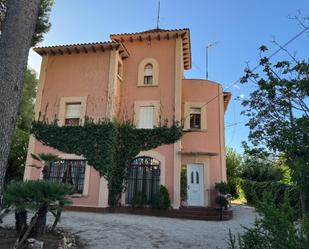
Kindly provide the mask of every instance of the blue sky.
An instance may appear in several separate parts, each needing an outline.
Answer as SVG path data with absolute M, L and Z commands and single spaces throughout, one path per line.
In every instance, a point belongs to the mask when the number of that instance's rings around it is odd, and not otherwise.
M 193 68 L 185 74 L 187 78 L 205 78 L 205 45 L 209 43 L 218 42 L 209 52 L 209 79 L 221 83 L 227 90 L 232 92 L 233 98 L 226 114 L 226 144 L 241 152 L 241 141 L 246 140 L 249 130 L 245 127 L 246 117 L 240 115 L 242 108 L 239 101 L 234 99 L 238 97 L 246 98 L 252 89 L 251 85 L 232 84 L 242 76 L 247 62 L 253 68 L 258 62 L 258 49 L 263 43 L 270 48 L 269 55 L 278 48 L 271 42 L 275 39 L 278 43 L 283 44 L 303 29 L 296 21 L 287 18 L 296 14 L 300 11 L 302 16 L 309 17 L 309 0 L 204 0 L 161 0 L 161 15 L 160 28 L 166 29 L 183 28 L 191 28 L 191 41 Z M 50 45 L 102 41 L 109 41 L 109 34 L 113 33 L 134 32 L 142 31 L 156 27 L 158 0 L 122 0 L 114 1 L 92 0 L 57 0 L 51 14 L 52 28 L 40 45 Z M 298 58 L 309 58 L 309 33 L 301 36 L 287 47 L 290 52 L 295 53 Z M 31 51 L 29 58 L 29 66 L 39 72 L 40 68 L 40 57 Z M 280 52 L 272 60 L 288 59 L 285 52 Z

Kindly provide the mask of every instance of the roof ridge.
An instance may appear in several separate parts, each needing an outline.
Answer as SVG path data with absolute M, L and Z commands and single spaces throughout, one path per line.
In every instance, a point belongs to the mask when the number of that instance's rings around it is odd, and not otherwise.
M 142 31 L 137 32 L 125 33 L 110 34 L 110 37 L 116 36 L 131 35 L 135 35 L 148 33 L 152 33 L 167 32 L 174 32 L 183 31 L 187 31 L 191 30 L 189 28 L 175 29 L 161 29 L 156 28 L 154 29 L 153 29 Z

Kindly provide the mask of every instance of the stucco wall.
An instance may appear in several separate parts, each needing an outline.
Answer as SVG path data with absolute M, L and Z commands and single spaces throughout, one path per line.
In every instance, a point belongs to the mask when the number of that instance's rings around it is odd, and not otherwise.
M 43 85 L 41 101 L 38 109 L 41 113 L 41 117 L 45 116 L 50 122 L 59 116 L 60 100 L 63 97 L 87 97 L 86 110 L 86 115 L 95 119 L 104 118 L 106 113 L 107 95 L 107 90 L 110 52 L 103 53 L 99 52 L 98 53 L 78 54 L 53 56 L 49 56 L 45 71 L 45 78 L 39 83 Z M 79 205 L 98 206 L 99 185 L 100 181 L 99 173 L 91 167 L 89 179 L 85 179 L 90 182 L 87 196 L 72 199 L 75 206 Z M 35 141 L 32 149 L 32 153 L 53 153 L 59 155 L 63 153 L 51 148 L 44 146 L 39 142 Z M 40 176 L 40 170 L 33 167 L 28 167 L 30 179 L 38 179 Z M 38 164 L 38 162 L 28 158 L 28 164 Z
M 175 91 L 175 39 L 171 39 L 169 40 L 157 40 L 138 42 L 140 41 L 128 42 L 124 42 L 124 44 L 130 54 L 130 58 L 123 60 L 123 82 L 121 82 L 121 101 L 119 115 L 119 119 L 129 119 L 133 120 L 134 116 L 134 101 L 160 101 L 160 110 L 161 122 L 168 118 L 170 124 L 172 122 L 174 113 Z M 140 62 L 146 58 L 153 58 L 158 62 L 159 68 L 158 86 L 138 86 L 138 67 Z M 165 145 L 155 149 L 155 150 L 165 156 L 166 163 L 165 172 L 165 184 L 169 191 L 172 202 L 173 200 L 173 184 L 174 178 L 173 166 L 174 162 L 173 157 L 173 145 Z
M 213 204 L 213 200 L 216 194 L 213 190 L 215 183 L 226 179 L 224 134 L 224 117 L 223 102 L 222 87 L 216 83 L 204 80 L 183 80 L 183 92 L 182 101 L 183 107 L 186 102 L 204 102 L 206 105 L 206 124 L 207 130 L 201 132 L 189 131 L 185 133 L 182 139 L 182 150 L 192 152 L 200 152 L 217 153 L 218 155 L 209 157 L 209 181 L 210 203 Z M 191 118 L 187 115 L 186 117 L 183 113 L 183 118 Z M 198 156 L 194 156 L 198 158 L 193 160 L 200 160 Z M 187 159 L 183 159 L 184 162 Z

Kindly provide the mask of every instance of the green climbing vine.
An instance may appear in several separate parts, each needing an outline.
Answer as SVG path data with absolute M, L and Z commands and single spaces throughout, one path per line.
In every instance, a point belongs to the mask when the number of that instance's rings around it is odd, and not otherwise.
M 164 144 L 172 144 L 181 138 L 182 134 L 182 129 L 176 122 L 168 128 L 167 124 L 151 129 L 137 129 L 129 122 L 119 123 L 115 121 L 100 121 L 95 123 L 88 118 L 83 126 L 58 126 L 56 122 L 50 123 L 43 121 L 34 121 L 32 127 L 32 132 L 36 139 L 46 145 L 57 149 L 66 153 L 72 153 L 84 156 L 89 165 L 93 166 L 99 173 L 107 179 L 109 190 L 109 204 L 115 206 L 118 202 L 127 178 L 128 168 L 132 160 L 142 151 L 146 151 L 157 147 Z

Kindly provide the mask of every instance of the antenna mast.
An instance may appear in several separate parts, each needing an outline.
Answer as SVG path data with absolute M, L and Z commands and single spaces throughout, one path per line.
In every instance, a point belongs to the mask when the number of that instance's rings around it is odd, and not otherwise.
M 157 21 L 157 29 L 159 29 L 160 19 L 160 0 L 158 2 L 158 8 Z

